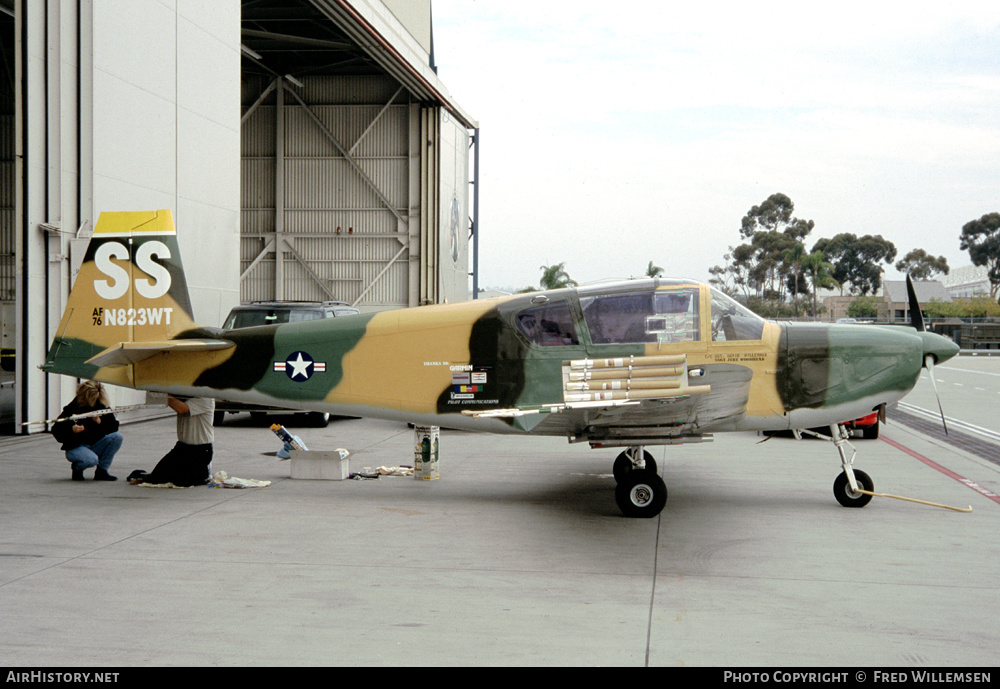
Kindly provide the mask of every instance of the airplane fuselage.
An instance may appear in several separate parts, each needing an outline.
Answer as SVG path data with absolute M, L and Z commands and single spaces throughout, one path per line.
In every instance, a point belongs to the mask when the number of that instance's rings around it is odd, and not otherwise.
M 759 431 L 820 426 L 860 417 L 909 393 L 918 378 L 923 356 L 922 340 L 913 329 L 844 324 L 780 323 L 757 319 L 747 312 L 727 314 L 731 320 L 742 319 L 742 329 L 719 327 L 718 294 L 705 285 L 689 281 L 643 280 L 580 290 L 574 289 L 280 325 L 212 332 L 213 337 L 233 342 L 236 347 L 211 353 L 164 353 L 132 365 L 131 383 L 134 387 L 254 403 L 494 432 L 521 432 L 589 438 L 606 436 L 604 429 L 644 427 L 646 441 L 725 431 Z M 560 413 L 489 418 L 475 412 L 566 404 L 564 368 L 568 361 L 684 355 L 687 386 L 709 387 L 709 392 L 581 414 Z M 635 301 L 637 330 L 613 335 L 607 315 L 602 332 L 598 302 L 603 298 L 618 306 Z M 669 327 L 655 307 L 644 306 L 679 293 L 689 298 L 686 327 Z M 204 329 L 187 332 L 187 336 L 204 336 Z M 624 393 L 636 394 L 635 379 Z M 93 370 L 89 376 L 101 379 L 103 370 Z M 118 371 L 110 382 L 122 381 Z

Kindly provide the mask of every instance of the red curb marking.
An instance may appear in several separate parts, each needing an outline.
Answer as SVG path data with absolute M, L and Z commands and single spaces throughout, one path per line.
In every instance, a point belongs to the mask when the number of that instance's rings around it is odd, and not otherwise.
M 895 448 L 913 457 L 928 466 L 953 479 L 965 485 L 971 489 L 997 503 L 1000 504 L 1000 496 L 986 489 L 974 482 L 950 470 L 922 455 L 882 435 L 881 439 Z

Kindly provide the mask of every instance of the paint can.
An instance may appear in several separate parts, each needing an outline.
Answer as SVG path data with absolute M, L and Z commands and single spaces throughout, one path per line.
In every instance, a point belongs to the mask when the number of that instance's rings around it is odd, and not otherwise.
M 419 480 L 431 480 L 439 478 L 439 441 L 440 429 L 436 426 L 415 426 L 414 477 Z

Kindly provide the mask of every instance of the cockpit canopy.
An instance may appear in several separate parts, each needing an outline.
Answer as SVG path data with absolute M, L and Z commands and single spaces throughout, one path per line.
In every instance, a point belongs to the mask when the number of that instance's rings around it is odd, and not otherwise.
M 593 344 L 641 343 L 665 343 L 689 341 L 698 341 L 700 337 L 699 291 L 696 286 L 669 290 L 651 290 L 597 295 L 581 297 L 580 302 L 586 324 Z
M 539 346 L 556 346 L 579 345 L 582 335 L 576 328 L 579 321 L 593 345 L 654 343 L 663 344 L 703 341 L 759 340 L 762 336 L 764 320 L 725 294 L 702 284 L 690 281 L 645 281 L 640 283 L 601 288 L 594 287 L 576 291 L 567 291 L 566 298 L 526 308 L 516 314 L 515 323 L 521 334 L 530 342 Z M 703 323 L 710 326 L 703 331 Z

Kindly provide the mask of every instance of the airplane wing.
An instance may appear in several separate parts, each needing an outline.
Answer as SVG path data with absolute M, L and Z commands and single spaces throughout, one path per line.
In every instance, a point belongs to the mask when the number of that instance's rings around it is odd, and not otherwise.
M 504 409 L 462 411 L 476 418 L 504 418 L 519 419 L 533 415 L 554 415 L 525 425 L 537 426 L 544 423 L 546 433 L 559 432 L 581 440 L 613 442 L 617 439 L 628 442 L 696 435 L 742 417 L 745 413 L 752 370 L 742 366 L 725 364 L 711 364 L 688 370 L 686 354 L 564 361 L 562 366 L 563 400 L 557 403 Z M 697 378 L 700 384 L 690 385 L 690 378 Z
M 130 365 L 149 358 L 160 353 L 171 352 L 200 352 L 226 349 L 236 346 L 232 341 L 217 339 L 181 339 L 177 340 L 138 342 L 123 342 L 108 348 L 86 361 L 87 364 L 102 367 L 114 367 Z

